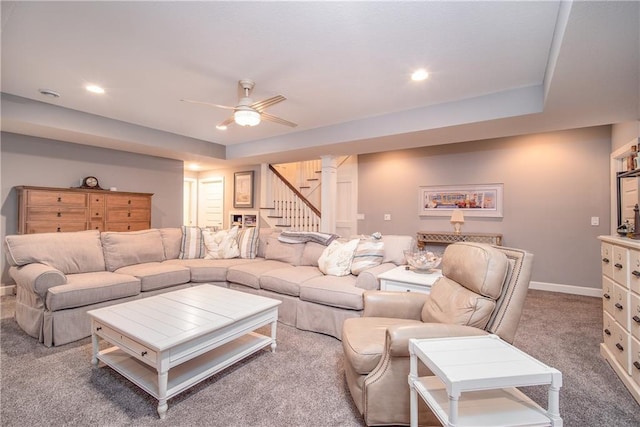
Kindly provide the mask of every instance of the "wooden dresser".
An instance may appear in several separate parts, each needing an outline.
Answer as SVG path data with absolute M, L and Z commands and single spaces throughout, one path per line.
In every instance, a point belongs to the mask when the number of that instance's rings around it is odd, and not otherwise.
M 77 188 L 58 188 L 23 186 L 17 186 L 16 190 L 18 198 L 18 234 L 29 234 L 47 232 L 64 232 L 94 229 L 102 231 L 133 231 L 151 228 L 151 203 L 152 193 L 138 193 Z

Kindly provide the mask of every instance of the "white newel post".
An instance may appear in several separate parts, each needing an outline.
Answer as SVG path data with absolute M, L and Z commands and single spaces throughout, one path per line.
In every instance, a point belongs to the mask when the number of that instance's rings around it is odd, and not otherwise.
M 336 229 L 337 207 L 336 199 L 337 195 L 337 157 L 326 155 L 328 156 L 321 156 L 322 165 L 321 172 L 321 217 L 320 232 L 335 233 Z
M 273 208 L 272 181 L 270 177 L 269 164 L 264 162 L 261 166 L 260 193 L 260 203 L 259 208 Z

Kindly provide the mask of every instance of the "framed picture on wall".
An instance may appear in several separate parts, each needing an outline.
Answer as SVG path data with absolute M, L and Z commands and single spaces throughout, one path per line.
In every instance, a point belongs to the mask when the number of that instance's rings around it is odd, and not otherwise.
M 246 171 L 244 172 L 238 172 L 234 173 L 234 197 L 233 202 L 234 208 L 253 208 L 253 204 L 254 192 L 253 185 L 254 171 Z
M 489 217 L 503 217 L 503 184 L 464 185 L 438 186 L 427 186 L 419 187 L 419 216 L 451 216 L 454 209 L 464 211 L 464 216 Z

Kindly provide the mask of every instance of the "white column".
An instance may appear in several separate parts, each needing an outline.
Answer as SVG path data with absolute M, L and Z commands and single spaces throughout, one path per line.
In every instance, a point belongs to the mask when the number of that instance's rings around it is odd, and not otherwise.
M 321 215 L 320 232 L 335 233 L 336 229 L 337 207 L 336 201 L 337 193 L 337 157 L 326 155 L 328 156 L 321 156 Z
M 260 195 L 260 204 L 258 208 L 266 207 L 273 208 L 272 183 L 271 174 L 268 163 L 261 164 Z

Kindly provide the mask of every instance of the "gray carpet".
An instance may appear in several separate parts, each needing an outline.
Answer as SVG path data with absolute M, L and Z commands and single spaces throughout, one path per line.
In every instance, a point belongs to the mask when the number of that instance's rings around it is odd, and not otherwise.
M 15 297 L 2 297 L 0 307 L 1 312 L 0 337 L 1 401 L 0 426 L 148 426 L 362 426 L 363 422 L 353 405 L 344 380 L 341 343 L 334 338 L 278 324 L 278 347 L 276 353 L 261 352 L 209 379 L 169 401 L 169 411 L 165 420 L 158 420 L 155 400 L 107 367 L 92 368 L 90 338 L 56 348 L 46 348 L 22 332 L 13 319 Z M 515 344 L 525 351 L 562 371 L 564 384 L 561 393 L 561 414 L 567 427 L 595 426 L 640 427 L 640 408 L 599 354 L 601 322 L 601 304 L 599 299 L 538 291 L 530 291 Z M 547 388 L 541 386 L 524 388 L 524 392 L 546 408 Z

